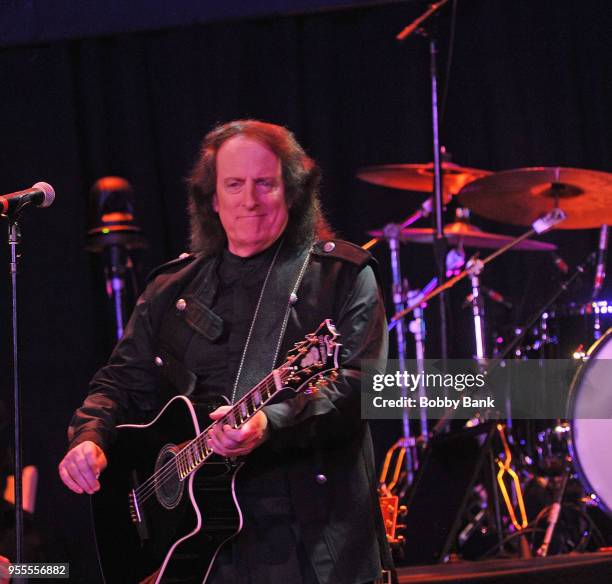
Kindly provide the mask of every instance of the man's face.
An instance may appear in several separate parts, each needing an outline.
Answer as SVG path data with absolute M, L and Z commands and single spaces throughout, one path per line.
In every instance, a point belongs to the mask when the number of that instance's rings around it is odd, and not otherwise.
M 286 227 L 288 216 L 280 159 L 263 143 L 248 137 L 240 135 L 229 139 L 221 145 L 216 158 L 216 192 L 213 197 L 213 208 L 218 214 L 227 236 L 229 251 L 243 257 L 248 257 L 266 249 L 279 237 Z

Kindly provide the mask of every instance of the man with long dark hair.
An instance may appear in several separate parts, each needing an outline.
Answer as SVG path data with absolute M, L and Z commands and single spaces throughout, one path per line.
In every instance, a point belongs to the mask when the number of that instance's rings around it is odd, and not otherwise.
M 216 394 L 223 395 L 233 404 L 252 386 L 271 371 L 290 347 L 328 318 L 334 320 L 342 338 L 342 368 L 339 378 L 310 399 L 301 395 L 263 408 L 238 429 L 225 424 L 212 433 L 211 444 L 215 453 L 244 460 L 236 488 L 244 519 L 243 530 L 220 550 L 208 583 L 233 583 L 360 584 L 377 580 L 389 556 L 376 496 L 372 448 L 368 425 L 360 417 L 360 376 L 362 359 L 373 359 L 382 368 L 386 358 L 387 342 L 384 309 L 369 254 L 352 244 L 334 239 L 319 204 L 319 170 L 286 128 L 253 120 L 240 120 L 217 127 L 205 137 L 199 158 L 189 178 L 192 255 L 158 268 L 136 307 L 124 335 L 107 364 L 93 378 L 88 397 L 75 414 L 69 430 L 70 450 L 58 467 L 63 481 L 73 492 L 93 494 L 101 487 L 98 478 L 107 465 L 106 453 L 114 437 L 116 424 L 151 419 L 168 397 L 185 391 L 184 381 L 191 378 L 190 399 Z M 223 405 L 209 415 L 218 421 L 230 408 Z

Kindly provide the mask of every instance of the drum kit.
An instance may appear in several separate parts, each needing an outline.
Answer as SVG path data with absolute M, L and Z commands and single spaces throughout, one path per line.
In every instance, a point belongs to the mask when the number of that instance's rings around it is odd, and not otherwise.
M 413 227 L 413 223 L 431 213 L 431 203 L 428 199 L 418 211 L 399 224 L 391 224 L 368 232 L 372 239 L 362 247 L 368 249 L 380 241 L 386 241 L 390 249 L 395 313 L 390 326 L 397 328 L 398 358 L 402 368 L 406 352 L 403 318 L 411 312 L 413 320 L 406 327 L 414 336 L 417 367 L 423 364 L 425 352 L 425 303 L 463 278 L 469 279 L 472 288 L 465 304 L 471 305 L 474 324 L 475 360 L 485 368 L 489 360 L 496 357 L 522 359 L 544 358 L 575 359 L 576 369 L 569 391 L 566 419 L 535 422 L 505 419 L 502 438 L 514 446 L 522 481 L 518 490 L 539 475 L 554 474 L 565 490 L 568 479 L 580 485 L 583 502 L 596 505 L 612 518 L 612 458 L 606 445 L 612 435 L 612 386 L 605 362 L 612 358 L 612 303 L 600 298 L 604 282 L 609 225 L 612 221 L 612 174 L 599 171 L 558 167 L 540 167 L 491 172 L 444 162 L 442 166 L 442 198 L 444 206 L 456 205 L 455 220 L 443 226 L 446 245 L 446 282 L 432 280 L 424 290 L 407 290 L 407 279 L 402 277 L 399 259 L 401 244 L 434 244 L 436 230 L 426 227 Z M 513 338 L 487 342 L 487 334 L 497 328 L 483 308 L 486 297 L 503 304 L 507 302 L 502 295 L 483 286 L 481 280 L 484 265 L 509 249 L 522 252 L 550 252 L 560 273 L 565 279 L 547 302 L 526 323 L 509 325 Z M 410 192 L 431 193 L 433 186 L 433 164 L 391 164 L 361 168 L 357 173 L 358 178 L 371 184 Z M 530 240 L 528 236 L 548 230 L 552 226 L 563 230 L 599 229 L 599 246 L 574 273 L 556 252 L 557 247 L 551 243 Z M 380 480 L 382 497 L 386 503 L 392 494 L 386 486 L 392 452 L 400 448 L 405 469 L 404 492 L 408 490 L 419 464 L 419 454 L 432 434 L 428 427 L 427 412 L 420 411 L 419 436 L 411 437 L 410 430 L 418 425 L 404 418 L 404 435 L 389 452 Z M 501 223 L 534 228 L 519 238 L 481 230 L 469 222 L 471 214 Z M 594 282 L 587 302 L 573 302 L 564 297 L 571 295 L 570 284 L 579 276 L 584 277 L 589 263 L 595 266 Z M 482 261 L 477 254 L 466 261 L 465 248 L 494 251 L 489 257 Z M 538 555 L 546 555 L 551 535 L 538 549 Z M 487 412 L 482 415 L 504 420 L 504 412 Z M 400 485 L 397 465 L 391 484 Z M 541 225 L 541 219 L 552 215 L 551 224 Z M 522 503 L 522 494 L 514 492 L 514 500 Z M 601 411 L 601 419 L 594 419 L 593 411 Z M 397 517 L 389 519 L 396 526 Z

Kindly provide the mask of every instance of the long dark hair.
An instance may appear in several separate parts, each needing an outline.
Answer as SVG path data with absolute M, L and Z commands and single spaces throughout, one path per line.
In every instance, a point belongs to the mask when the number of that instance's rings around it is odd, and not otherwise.
M 293 244 L 302 244 L 310 242 L 315 238 L 324 239 L 334 237 L 333 233 L 323 215 L 319 199 L 320 171 L 315 162 L 308 157 L 291 132 L 282 126 L 249 119 L 233 121 L 216 127 L 206 135 L 201 146 L 200 155 L 188 178 L 189 210 L 191 233 L 191 248 L 193 252 L 208 255 L 216 254 L 226 246 L 227 238 L 219 218 L 212 205 L 213 196 L 216 190 L 216 156 L 222 144 L 234 136 L 243 135 L 261 142 L 271 149 L 281 161 L 286 201 L 289 211 L 286 233 L 286 242 Z

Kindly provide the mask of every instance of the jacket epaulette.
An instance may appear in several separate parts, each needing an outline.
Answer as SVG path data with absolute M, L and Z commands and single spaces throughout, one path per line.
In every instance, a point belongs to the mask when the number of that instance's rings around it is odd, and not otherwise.
M 313 252 L 317 256 L 338 258 L 355 264 L 359 266 L 363 266 L 367 264 L 373 259 L 369 252 L 354 244 L 343 240 L 334 239 L 332 240 L 324 240 L 314 243 Z
M 179 269 L 196 259 L 196 254 L 190 253 L 182 253 L 176 258 L 158 266 L 149 272 L 146 278 L 147 283 L 151 282 L 155 277 L 162 273 Z

